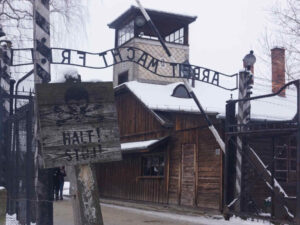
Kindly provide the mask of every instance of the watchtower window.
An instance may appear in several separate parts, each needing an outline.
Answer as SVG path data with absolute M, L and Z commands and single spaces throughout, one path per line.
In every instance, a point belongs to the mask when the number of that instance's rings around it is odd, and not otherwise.
M 127 71 L 125 72 L 124 72 L 118 75 L 118 85 L 119 85 L 128 81 L 128 71 Z
M 182 28 L 166 36 L 165 39 L 168 42 L 182 44 L 184 43 L 184 28 Z
M 177 86 L 174 90 L 172 95 L 173 97 L 184 98 L 191 98 L 191 97 L 188 91 L 185 87 L 185 86 L 181 84 Z
M 132 21 L 119 30 L 118 31 L 118 46 L 120 46 L 129 40 L 134 37 L 134 22 Z

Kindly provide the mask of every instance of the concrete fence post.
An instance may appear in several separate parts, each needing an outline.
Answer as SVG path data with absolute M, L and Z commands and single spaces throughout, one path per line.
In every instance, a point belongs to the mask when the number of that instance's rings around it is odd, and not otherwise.
M 1 189 L 1 186 L 0 189 L 0 224 L 6 224 L 6 213 L 7 197 L 7 192 L 5 188 Z

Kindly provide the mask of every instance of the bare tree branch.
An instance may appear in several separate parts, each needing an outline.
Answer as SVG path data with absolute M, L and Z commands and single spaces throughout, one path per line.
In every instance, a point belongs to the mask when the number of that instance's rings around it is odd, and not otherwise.
M 275 30 L 271 31 L 266 31 L 264 36 L 262 38 L 261 45 L 265 51 L 265 55 L 268 56 L 270 55 L 270 49 L 276 46 L 280 46 L 286 48 L 286 75 L 288 80 L 300 79 L 300 14 L 300 0 L 286 0 L 279 2 L 269 11 L 274 21 Z

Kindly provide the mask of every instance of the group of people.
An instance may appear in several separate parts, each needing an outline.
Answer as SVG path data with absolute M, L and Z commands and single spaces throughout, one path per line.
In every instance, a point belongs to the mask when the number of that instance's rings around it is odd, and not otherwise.
M 65 168 L 63 165 L 62 167 L 56 168 L 54 169 L 53 178 L 54 190 L 55 200 L 63 200 L 63 195 L 64 179 L 66 175 Z

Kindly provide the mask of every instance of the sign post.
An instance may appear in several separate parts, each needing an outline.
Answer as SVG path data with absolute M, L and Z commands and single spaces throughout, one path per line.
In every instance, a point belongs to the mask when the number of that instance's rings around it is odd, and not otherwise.
M 77 200 L 73 202 L 73 207 L 79 210 L 80 219 L 75 218 L 77 224 L 88 225 L 103 225 L 98 190 L 93 163 L 100 162 L 121 160 L 121 154 L 119 138 L 119 133 L 116 108 L 114 102 L 114 95 L 112 82 L 83 83 L 79 82 L 65 82 L 67 83 L 47 84 L 36 84 L 38 114 L 41 138 L 43 164 L 45 168 L 52 168 L 62 166 L 71 166 L 71 182 L 75 187 L 76 191 L 75 196 Z

